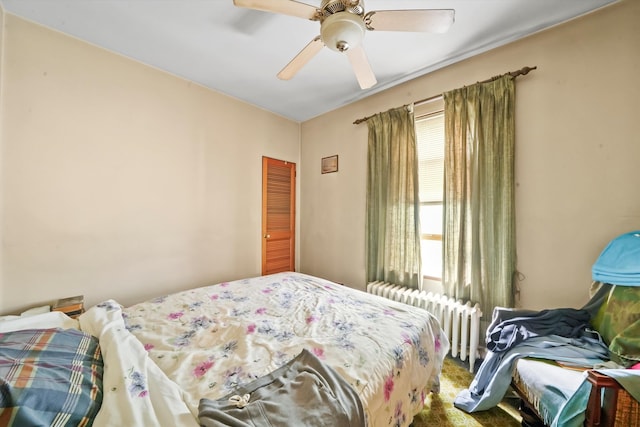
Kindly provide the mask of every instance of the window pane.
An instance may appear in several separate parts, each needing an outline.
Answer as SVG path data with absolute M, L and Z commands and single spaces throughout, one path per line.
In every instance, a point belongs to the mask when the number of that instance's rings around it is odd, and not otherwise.
M 434 278 L 441 278 L 442 272 L 442 248 L 441 241 L 427 240 L 421 240 L 421 250 L 423 263 L 422 268 L 422 272 L 423 276 L 428 276 Z
M 421 232 L 423 234 L 429 234 L 442 235 L 442 228 L 443 208 L 442 204 L 431 204 L 427 205 L 421 205 L 420 210 Z
M 421 202 L 427 202 L 442 201 L 443 197 L 444 173 L 444 113 L 439 113 L 427 117 L 416 120 L 416 128 L 417 146 L 419 165 L 419 178 L 420 198 Z
M 444 112 L 433 110 L 426 116 L 416 119 L 416 130 L 419 164 L 419 181 L 421 234 L 426 235 L 437 236 L 441 237 L 443 233 L 442 221 L 443 217 L 444 159 Z M 423 275 L 433 278 L 441 279 L 442 269 L 442 241 L 438 239 L 422 239 L 421 244 L 423 271 Z

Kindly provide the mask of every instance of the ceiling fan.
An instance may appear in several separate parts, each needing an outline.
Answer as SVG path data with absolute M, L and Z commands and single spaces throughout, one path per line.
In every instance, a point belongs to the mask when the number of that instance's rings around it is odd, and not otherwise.
M 444 33 L 453 24 L 455 11 L 451 9 L 386 10 L 365 12 L 363 0 L 322 0 L 320 8 L 293 0 L 234 0 L 235 6 L 298 17 L 320 22 L 320 35 L 311 40 L 277 75 L 281 80 L 289 80 L 325 46 L 332 50 L 346 54 L 351 64 L 361 89 L 369 88 L 378 83 L 361 44 L 366 31 L 399 31 Z

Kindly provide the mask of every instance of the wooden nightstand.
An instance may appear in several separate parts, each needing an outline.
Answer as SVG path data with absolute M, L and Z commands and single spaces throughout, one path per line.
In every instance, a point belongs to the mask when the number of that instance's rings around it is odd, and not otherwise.
M 70 317 L 76 318 L 84 312 L 84 298 L 82 294 L 77 296 L 69 297 L 57 300 L 52 306 L 51 311 L 59 311 L 64 313 Z

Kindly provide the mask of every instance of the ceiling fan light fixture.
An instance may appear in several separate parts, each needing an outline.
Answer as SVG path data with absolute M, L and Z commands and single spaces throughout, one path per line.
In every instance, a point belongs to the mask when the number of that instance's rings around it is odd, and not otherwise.
M 324 44 L 330 49 L 335 51 L 342 52 L 359 46 L 362 41 L 366 30 L 365 25 L 361 16 L 345 11 L 336 13 L 325 18 L 321 25 L 321 37 Z

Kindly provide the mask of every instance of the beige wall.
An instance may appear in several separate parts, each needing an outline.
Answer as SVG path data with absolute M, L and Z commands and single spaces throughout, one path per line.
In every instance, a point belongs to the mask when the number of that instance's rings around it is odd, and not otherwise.
M 640 104 L 640 29 L 640 2 L 627 0 L 581 18 L 430 74 L 306 122 L 302 126 L 302 156 L 301 267 L 301 271 L 326 277 L 361 289 L 365 288 L 364 230 L 367 124 L 353 125 L 355 119 L 430 96 L 525 66 L 538 66 L 537 70 L 517 80 L 516 198 L 518 267 L 524 278 L 521 284 L 521 305 L 530 308 L 579 306 L 586 301 L 591 278 L 591 266 L 607 242 L 618 234 L 640 228 L 640 137 L 638 131 Z M 340 171 L 334 174 L 320 175 L 320 157 L 339 154 Z
M 77 40 L 6 14 L 4 29 L 4 59 L 2 63 L 2 190 L 4 194 L 2 275 L 0 314 L 66 296 L 83 293 L 88 306 L 110 297 L 126 304 L 179 289 L 261 274 L 261 161 L 262 155 L 299 163 L 299 124 Z

